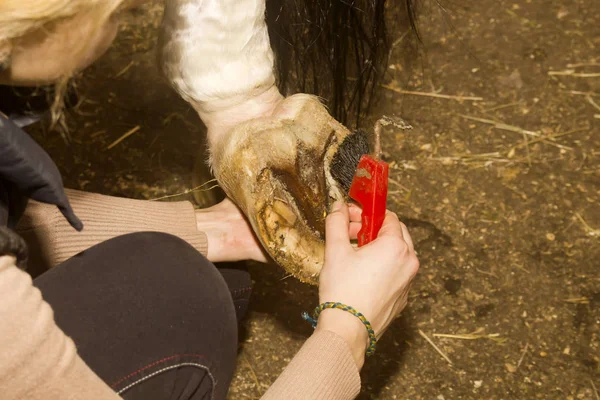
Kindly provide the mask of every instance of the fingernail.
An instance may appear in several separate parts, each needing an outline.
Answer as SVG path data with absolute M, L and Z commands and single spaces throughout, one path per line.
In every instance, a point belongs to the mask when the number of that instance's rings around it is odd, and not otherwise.
M 338 200 L 334 202 L 331 208 L 331 212 L 336 212 L 340 210 L 341 210 L 343 203 L 342 201 Z

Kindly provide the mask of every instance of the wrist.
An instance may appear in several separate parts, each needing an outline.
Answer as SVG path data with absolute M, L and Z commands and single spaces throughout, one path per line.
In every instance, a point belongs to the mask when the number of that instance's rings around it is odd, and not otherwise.
M 356 364 L 360 371 L 364 363 L 365 355 L 366 350 L 369 344 L 369 337 L 364 324 L 355 316 L 345 311 L 338 309 L 324 309 L 319 316 L 316 330 L 327 330 L 336 333 L 345 340 L 349 347 Z
M 213 207 L 204 209 L 196 209 L 195 212 L 197 230 L 206 234 L 208 246 L 207 249 L 207 259 L 213 262 L 218 262 L 223 261 L 223 252 L 226 247 L 224 242 L 228 233 L 223 230 L 224 221 L 226 221 L 225 216 Z
M 197 209 L 195 214 L 197 230 L 206 234 L 208 244 L 207 257 L 211 262 L 236 261 L 247 260 L 249 259 L 261 262 L 268 262 L 249 225 L 240 210 L 229 200 L 226 199 L 220 203 L 211 207 L 203 209 Z

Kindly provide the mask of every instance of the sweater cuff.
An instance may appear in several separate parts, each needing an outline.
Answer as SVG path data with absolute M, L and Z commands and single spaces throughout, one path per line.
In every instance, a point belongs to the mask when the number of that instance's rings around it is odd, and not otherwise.
M 180 237 L 206 256 L 207 252 L 207 239 L 205 233 L 197 231 L 194 207 L 190 202 L 160 202 L 122 198 L 67 189 L 65 191 L 76 214 L 82 221 L 84 225 L 83 231 L 78 232 L 73 229 L 55 206 L 31 201 L 16 229 L 23 236 L 30 246 L 34 245 L 35 249 L 40 252 L 41 260 L 47 266 L 53 266 L 92 246 L 112 238 L 129 233 L 151 231 L 168 233 Z
M 325 399 L 348 400 L 356 398 L 360 391 L 361 384 L 359 372 L 349 347 L 345 340 L 334 332 L 323 330 L 317 330 L 305 343 L 281 375 L 263 396 L 261 400 L 278 399 L 298 400 L 305 399 Z

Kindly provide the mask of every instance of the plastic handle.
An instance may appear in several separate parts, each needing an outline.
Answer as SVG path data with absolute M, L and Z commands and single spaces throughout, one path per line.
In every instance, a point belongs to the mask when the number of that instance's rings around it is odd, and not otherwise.
M 362 206 L 362 226 L 358 234 L 358 246 L 360 247 L 369 243 L 376 238 L 385 218 L 388 184 L 388 177 L 389 165 L 380 160 L 376 160 L 372 157 L 368 155 L 363 155 L 360 160 L 349 191 L 349 196 Z

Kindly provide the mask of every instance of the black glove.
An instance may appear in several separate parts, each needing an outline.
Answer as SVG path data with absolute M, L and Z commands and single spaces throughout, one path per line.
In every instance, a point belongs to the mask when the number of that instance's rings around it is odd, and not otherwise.
M 47 153 L 26 133 L 0 112 L 0 183 L 4 183 L 4 188 L 8 190 L 8 195 L 14 197 L 15 189 L 22 196 L 38 201 L 56 205 L 68 221 L 76 230 L 80 231 L 84 228 L 82 223 L 73 211 L 64 190 L 61 176 L 56 166 Z M 23 206 L 22 202 L 14 201 L 9 204 L 8 211 L 9 223 L 15 223 L 11 217 L 17 216 L 24 210 L 15 210 L 14 206 L 18 208 Z
M 11 255 L 16 257 L 18 267 L 25 269 L 27 264 L 28 254 L 27 246 L 24 240 L 12 230 L 6 227 L 0 227 L 0 256 Z
M 16 257 L 18 267 L 26 268 L 28 254 L 26 242 L 17 234 L 13 231 L 26 206 L 28 198 L 45 203 L 56 205 L 72 227 L 79 231 L 83 230 L 83 224 L 75 214 L 64 191 L 62 179 L 56 166 L 49 156 L 30 136 L 4 115 L 0 112 L 0 255 L 12 255 Z
M 25 269 L 27 264 L 28 254 L 27 246 L 24 240 L 15 232 L 8 227 L 15 225 L 25 208 L 27 199 L 19 193 L 15 186 L 7 182 L 0 181 L 0 256 L 7 255 L 15 256 L 17 260 L 17 264 L 20 268 Z

